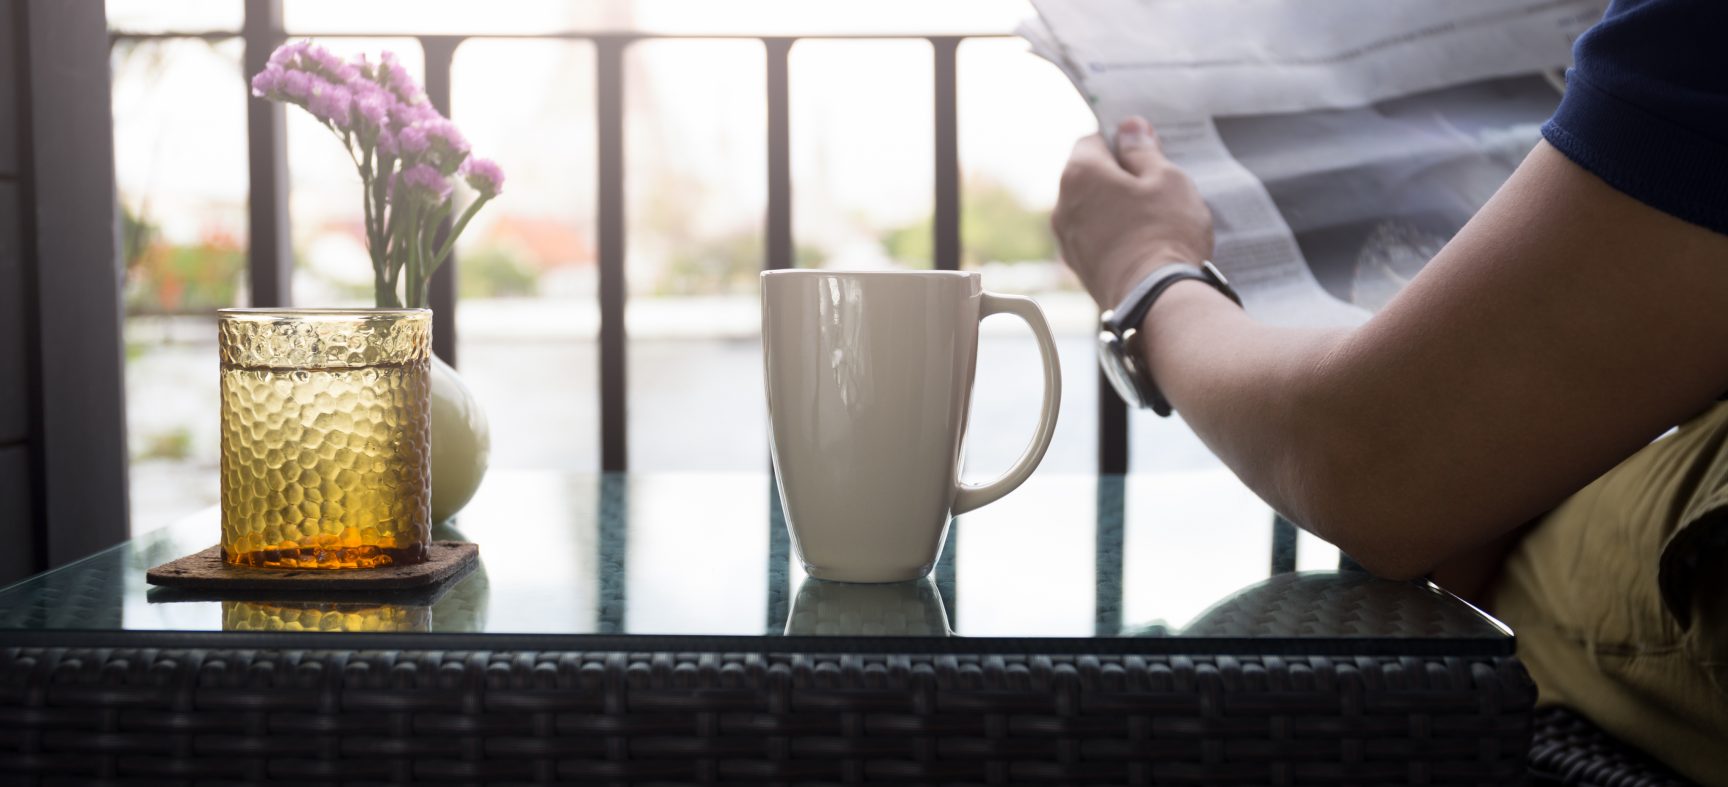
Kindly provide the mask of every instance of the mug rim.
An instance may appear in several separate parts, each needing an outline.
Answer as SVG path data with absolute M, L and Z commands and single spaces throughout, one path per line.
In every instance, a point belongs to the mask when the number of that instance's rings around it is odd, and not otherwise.
M 900 270 L 882 271 L 878 270 L 860 271 L 816 269 L 781 269 L 761 272 L 759 278 L 766 280 L 773 278 L 830 277 L 861 278 L 926 278 L 930 277 L 949 278 L 979 278 L 981 273 L 974 271 L 938 270 Z

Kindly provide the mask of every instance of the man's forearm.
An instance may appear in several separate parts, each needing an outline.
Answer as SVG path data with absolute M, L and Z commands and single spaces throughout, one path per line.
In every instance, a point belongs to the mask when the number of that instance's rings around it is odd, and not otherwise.
M 1219 293 L 1197 282 L 1179 282 L 1159 299 L 1141 329 L 1146 364 L 1166 396 L 1205 442 L 1253 489 L 1277 509 L 1385 576 L 1420 576 L 1502 539 L 1711 402 L 1728 386 L 1727 236 L 1638 202 L 1541 142 L 1510 179 L 1395 298 L 1362 327 L 1328 331 L 1276 328 L 1256 323 Z M 1189 262 L 1210 257 L 1210 220 L 1192 182 L 1163 157 L 1138 118 L 1120 124 L 1115 156 L 1097 135 L 1080 141 L 1068 163 L 1054 219 L 1064 256 L 1100 305 L 1121 302 L 1115 283 L 1138 280 L 1156 267 L 1158 251 Z
M 1322 512 L 1331 507 L 1328 497 L 1335 494 L 1325 476 L 1341 432 L 1350 429 L 1330 414 L 1340 386 L 1346 385 L 1327 361 L 1350 332 L 1346 329 L 1305 329 L 1272 327 L 1255 321 L 1219 292 L 1199 282 L 1181 282 L 1160 298 L 1142 325 L 1141 353 L 1161 390 L 1193 430 L 1253 490 L 1282 513 L 1311 528 L 1323 531 Z

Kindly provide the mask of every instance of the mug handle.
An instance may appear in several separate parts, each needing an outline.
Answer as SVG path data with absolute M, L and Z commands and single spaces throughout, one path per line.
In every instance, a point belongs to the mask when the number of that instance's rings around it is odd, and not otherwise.
M 1023 483 L 1037 467 L 1046 453 L 1054 433 L 1061 396 L 1060 370 L 1052 335 L 1040 308 L 1031 298 L 995 294 L 983 292 L 978 319 L 994 314 L 1012 314 L 1026 322 L 1036 338 L 1041 356 L 1043 376 L 1043 392 L 1040 419 L 1032 440 L 1011 468 L 995 480 L 981 485 L 960 483 L 951 511 L 953 515 L 963 514 L 1000 499 Z

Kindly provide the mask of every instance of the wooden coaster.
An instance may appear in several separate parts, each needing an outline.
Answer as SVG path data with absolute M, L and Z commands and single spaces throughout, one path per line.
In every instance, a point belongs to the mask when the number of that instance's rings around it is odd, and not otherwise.
M 364 569 L 269 569 L 235 566 L 224 561 L 220 545 L 166 563 L 149 570 L 146 577 L 150 584 L 194 590 L 215 591 L 229 590 L 298 592 L 365 591 L 389 591 L 431 587 L 463 574 L 475 564 L 478 556 L 478 545 L 470 542 L 437 541 L 430 544 L 426 561 L 420 564 Z

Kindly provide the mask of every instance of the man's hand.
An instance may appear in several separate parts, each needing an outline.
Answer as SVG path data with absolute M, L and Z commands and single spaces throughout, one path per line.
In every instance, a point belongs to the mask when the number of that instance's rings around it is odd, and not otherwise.
M 1197 264 L 1210 258 L 1213 248 L 1212 216 L 1189 177 L 1164 156 L 1155 134 L 1144 120 L 1135 116 L 1119 125 L 1117 138 L 1118 156 L 1113 156 L 1101 135 L 1086 136 L 1077 142 L 1060 180 L 1060 194 L 1051 220 L 1065 261 L 1077 274 L 1102 309 L 1114 308 L 1133 286 L 1158 267 L 1179 262 Z

